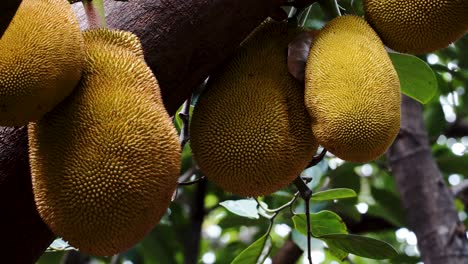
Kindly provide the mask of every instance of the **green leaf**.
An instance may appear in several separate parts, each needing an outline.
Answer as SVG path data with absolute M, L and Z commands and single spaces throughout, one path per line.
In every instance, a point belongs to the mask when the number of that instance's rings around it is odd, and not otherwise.
M 240 253 L 231 263 L 232 264 L 256 263 L 258 263 L 263 254 L 265 246 L 266 245 L 267 245 L 269 241 L 271 244 L 271 238 L 269 234 L 265 234 Z
M 257 203 L 255 200 L 251 199 L 242 199 L 240 200 L 228 200 L 220 203 L 220 205 L 224 207 L 231 212 L 240 216 L 241 216 L 253 219 L 259 219 L 259 216 L 257 208 Z
M 377 204 L 369 206 L 368 214 L 377 216 L 381 217 L 385 219 L 394 225 L 399 227 L 404 225 L 404 216 L 405 216 L 403 208 L 401 205 L 401 201 L 399 197 L 394 193 L 388 190 L 374 187 L 371 187 L 371 193 L 373 197 Z
M 400 82 L 402 93 L 424 104 L 430 101 L 437 91 L 437 84 L 438 82 L 434 73 L 427 63 L 417 57 L 410 55 L 395 53 L 389 53 L 389 55 L 397 72 Z
M 320 212 L 310 214 L 311 230 L 313 237 L 320 237 L 326 234 L 333 234 L 340 233 L 347 234 L 347 229 L 345 224 L 341 218 L 335 213 L 330 211 L 325 210 Z M 305 235 L 307 235 L 307 225 L 306 218 L 305 214 L 299 214 L 292 217 L 294 224 L 296 230 Z
M 357 194 L 354 190 L 345 188 L 337 188 L 335 189 L 331 189 L 319 192 L 314 193 L 311 198 L 312 200 L 317 201 L 322 201 L 339 199 L 356 197 Z
M 349 254 L 348 251 L 346 251 L 340 248 L 340 245 L 335 245 L 334 241 L 326 240 L 326 242 L 328 246 L 328 248 L 331 254 L 339 259 L 339 260 L 344 261 L 348 255 Z
M 389 244 L 383 241 L 367 237 L 355 235 L 347 234 L 329 234 L 319 237 L 322 239 L 330 246 L 341 250 L 347 252 L 360 256 L 373 259 L 384 259 L 391 258 L 398 255 L 397 251 Z

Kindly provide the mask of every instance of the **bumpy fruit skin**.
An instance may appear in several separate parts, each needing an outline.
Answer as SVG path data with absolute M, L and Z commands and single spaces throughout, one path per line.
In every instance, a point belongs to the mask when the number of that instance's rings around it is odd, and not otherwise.
M 394 140 L 400 128 L 400 88 L 398 76 L 379 37 L 363 19 L 355 16 L 344 16 L 335 19 L 328 23 L 320 32 L 312 45 L 306 65 L 305 82 L 305 102 L 312 119 L 312 129 L 319 143 L 336 156 L 344 160 L 356 162 L 367 162 L 375 159 L 384 153 Z
M 369 23 L 379 35 L 384 43 L 391 49 L 401 52 L 413 54 L 422 54 L 438 50 L 444 48 L 465 34 L 468 30 L 468 0 L 364 0 L 364 6 L 366 19 Z
M 70 94 L 79 81 L 84 63 L 84 43 L 77 19 L 70 4 L 65 0 L 23 0 L 12 21 L 0 40 L 0 125 L 7 126 L 20 126 L 40 118 Z
M 86 38 L 88 42 L 92 41 L 94 43 L 100 42 L 100 45 L 104 45 L 108 46 L 111 45 L 124 48 L 132 52 L 136 56 L 144 60 L 144 54 L 142 45 L 140 41 L 136 35 L 129 31 L 106 29 L 108 28 L 102 28 L 91 30 L 86 32 Z
M 287 63 L 288 44 L 300 31 L 280 22 L 268 22 L 260 26 L 242 43 L 241 47 L 233 57 L 218 73 L 211 77 L 208 86 L 199 99 L 193 114 L 191 126 L 191 145 L 195 159 L 205 176 L 226 191 L 245 196 L 257 196 L 270 194 L 289 184 L 300 174 L 316 151 L 318 146 L 310 130 L 310 119 L 304 104 L 303 86 L 288 72 Z
M 104 45 L 102 41 L 95 41 L 94 32 L 84 33 L 86 44 L 86 63 L 82 80 L 72 94 L 40 120 L 29 124 L 29 139 L 31 170 L 34 194 L 38 211 L 51 230 L 82 251 L 93 255 L 108 256 L 124 251 L 138 242 L 156 225 L 167 210 L 176 187 L 180 168 L 181 151 L 176 131 L 163 105 L 157 81 L 143 60 L 139 59 L 127 46 Z

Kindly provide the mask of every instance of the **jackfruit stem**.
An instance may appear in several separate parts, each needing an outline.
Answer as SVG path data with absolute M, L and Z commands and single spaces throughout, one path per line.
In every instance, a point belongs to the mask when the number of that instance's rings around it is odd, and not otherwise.
M 107 27 L 104 9 L 104 4 L 103 0 L 82 0 L 83 5 L 90 29 L 102 28 L 106 28 Z
M 318 0 L 318 2 L 321 8 L 325 13 L 329 19 L 335 18 L 336 17 L 341 16 L 340 8 L 336 0 Z
M 179 139 L 181 145 L 182 151 L 189 138 L 190 138 L 189 133 L 189 131 L 190 109 L 192 100 L 192 95 L 190 95 L 190 97 L 185 101 L 183 105 L 182 110 L 178 115 L 182 121 L 182 125 L 180 134 Z
M 318 163 L 322 161 L 324 157 L 327 152 L 327 151 L 324 147 L 320 154 L 313 157 L 309 163 L 307 167 L 307 168 L 310 167 L 317 165 Z
M 302 179 L 299 175 L 294 181 L 294 184 L 297 188 L 298 189 L 302 199 L 304 200 L 305 204 L 305 211 L 307 227 L 307 254 L 308 260 L 310 264 L 313 264 L 311 254 L 311 235 L 312 237 L 310 222 L 310 200 L 313 193 L 312 191 Z M 324 152 L 323 150 L 322 153 Z

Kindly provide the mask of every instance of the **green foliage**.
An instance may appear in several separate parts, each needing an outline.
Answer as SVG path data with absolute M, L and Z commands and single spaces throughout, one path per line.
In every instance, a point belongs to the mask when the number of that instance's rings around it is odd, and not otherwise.
M 330 234 L 334 234 L 338 233 L 347 234 L 347 228 L 345 224 L 341 218 L 337 214 L 330 211 L 325 210 L 318 213 L 311 213 L 310 216 L 311 232 L 314 237 L 319 238 L 325 235 Z M 293 220 L 296 230 L 305 235 L 307 235 L 306 218 L 305 214 L 294 215 Z
M 331 189 L 314 193 L 311 198 L 311 200 L 316 201 L 322 201 L 339 199 L 356 197 L 357 196 L 355 191 L 351 189 L 341 188 L 337 188 L 335 189 Z
M 400 82 L 402 93 L 422 103 L 428 103 L 436 93 L 437 89 L 437 80 L 435 74 L 425 62 L 414 56 L 396 53 L 388 53 L 391 59 L 397 72 Z
M 405 239 L 396 236 L 396 231 L 405 226 L 404 210 L 385 157 L 368 164 L 373 171 L 367 175 L 362 173 L 362 164 L 343 162 L 327 155 L 324 161 L 304 171 L 301 175 L 309 180 L 308 186 L 313 191 L 310 216 L 312 237 L 311 248 L 315 253 L 322 252 L 325 260 L 320 264 L 349 263 L 347 257 L 357 264 L 403 263 L 415 264 L 421 261 L 415 245 L 408 244 Z M 291 240 L 302 252 L 307 249 L 307 228 L 303 201 L 299 198 L 292 202 L 297 188 L 290 186 L 271 195 L 257 199 L 244 199 L 224 192 L 208 182 L 204 195 L 202 235 L 200 241 L 199 263 L 207 263 L 202 256 L 214 254 L 216 264 L 241 263 L 262 263 L 263 259 L 273 257 L 286 241 Z M 435 53 L 417 57 L 400 54 L 389 53 L 398 73 L 403 93 L 423 103 L 425 122 L 431 142 L 434 157 L 444 176 L 457 174 L 463 181 L 467 175 L 468 154 L 466 150 L 461 155 L 452 150 L 453 144 L 460 144 L 468 148 L 468 131 L 464 137 L 449 137 L 447 131 L 458 123 L 468 120 L 468 35 L 448 48 Z M 193 238 L 195 203 L 199 189 L 198 185 L 179 187 L 177 196 L 163 220 L 140 244 L 121 254 L 121 263 L 126 260 L 136 263 L 184 263 L 187 254 L 190 250 L 188 240 Z M 300 13 L 299 23 L 308 28 L 320 29 L 327 21 L 318 3 Z M 341 0 L 342 13 L 363 15 L 362 0 Z M 45 252 L 38 264 L 59 264 L 68 251 Z M 183 150 L 182 174 L 195 167 L 189 143 Z M 360 226 L 368 217 L 378 220 L 372 230 Z M 174 123 L 180 133 L 183 121 L 175 114 Z M 458 199 L 456 203 L 461 217 L 466 212 L 463 205 Z M 110 259 L 92 258 L 93 263 L 110 263 Z M 367 211 L 357 211 L 357 204 L 367 205 Z M 291 203 L 278 211 L 271 208 L 278 208 Z M 53 247 L 62 248 L 56 242 Z M 450 109 L 454 115 L 450 119 Z
M 240 253 L 232 262 L 232 264 L 256 263 L 260 263 L 259 264 L 263 263 L 263 262 L 266 257 L 264 256 L 262 259 L 262 255 L 267 255 L 268 254 L 263 254 L 266 245 L 268 248 L 268 244 L 271 244 L 271 238 L 269 234 L 265 234 L 265 235 L 261 237 Z

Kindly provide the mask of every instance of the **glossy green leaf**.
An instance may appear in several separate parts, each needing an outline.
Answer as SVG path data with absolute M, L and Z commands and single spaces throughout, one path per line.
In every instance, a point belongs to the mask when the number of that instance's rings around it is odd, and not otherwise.
M 325 210 L 320 212 L 310 214 L 311 232 L 314 237 L 320 237 L 326 234 L 330 234 L 341 233 L 346 234 L 347 230 L 346 226 L 342 219 L 335 213 L 330 211 Z M 296 230 L 305 235 L 307 235 L 307 225 L 306 218 L 305 214 L 300 214 L 293 216 L 294 225 Z
M 334 241 L 330 240 L 327 240 L 326 242 L 329 250 L 331 254 L 339 259 L 339 260 L 344 261 L 348 255 L 349 254 L 348 251 L 344 250 L 339 246 L 341 245 L 335 245 Z
M 314 193 L 311 198 L 311 200 L 318 201 L 322 201 L 339 199 L 356 197 L 357 194 L 354 190 L 345 188 L 337 188 L 335 189 L 331 189 L 319 192 Z
M 395 53 L 389 53 L 389 55 L 397 72 L 399 79 L 402 93 L 424 104 L 430 101 L 437 91 L 437 84 L 438 82 L 434 73 L 427 63 L 417 57 L 410 55 Z
M 251 264 L 262 262 L 261 260 L 262 254 L 264 251 L 265 246 L 270 243 L 271 243 L 271 238 L 269 234 L 265 234 L 265 235 L 261 237 L 244 250 L 230 263 L 232 264 L 236 264 L 253 263 Z
M 243 199 L 239 200 L 229 200 L 221 202 L 220 205 L 224 207 L 231 212 L 240 216 L 241 216 L 253 219 L 258 219 L 259 217 L 258 211 L 257 208 L 257 203 L 255 200 L 251 199 Z
M 389 244 L 383 241 L 367 237 L 355 235 L 347 234 L 328 234 L 320 237 L 320 239 L 323 239 L 327 244 L 346 252 L 352 253 L 352 254 L 368 258 L 375 259 L 386 259 L 394 257 L 398 254 L 396 250 Z

